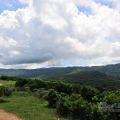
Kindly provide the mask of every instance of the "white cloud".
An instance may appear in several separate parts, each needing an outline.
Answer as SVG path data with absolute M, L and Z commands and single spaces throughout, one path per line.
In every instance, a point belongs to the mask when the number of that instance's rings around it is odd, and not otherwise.
M 108 6 L 102 5 L 97 3 L 92 0 L 59 0 L 61 1 L 55 0 L 19 0 L 29 5 L 25 7 L 27 8 L 22 8 L 15 11 L 5 11 L 0 14 L 0 61 L 1 67 L 16 67 L 18 68 L 23 67 L 28 68 L 32 68 L 58 65 L 56 66 L 67 65 L 96 65 L 113 63 L 120 62 L 120 26 L 120 12 L 117 6 L 114 8 L 109 8 Z M 77 5 L 81 5 L 90 6 L 92 13 L 89 15 L 87 15 L 78 10 Z M 116 0 L 113 4 L 116 4 L 118 1 Z
M 0 47 L 8 48 L 15 47 L 17 46 L 17 42 L 11 38 L 5 37 L 1 37 L 0 35 Z

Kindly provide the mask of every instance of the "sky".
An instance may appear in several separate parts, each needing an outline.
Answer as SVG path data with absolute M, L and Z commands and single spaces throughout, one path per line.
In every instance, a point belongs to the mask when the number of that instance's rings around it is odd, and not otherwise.
M 113 64 L 120 63 L 120 0 L 0 0 L 0 68 L 22 68 L 31 69 L 44 67 L 65 66 L 89 66 L 100 65 Z

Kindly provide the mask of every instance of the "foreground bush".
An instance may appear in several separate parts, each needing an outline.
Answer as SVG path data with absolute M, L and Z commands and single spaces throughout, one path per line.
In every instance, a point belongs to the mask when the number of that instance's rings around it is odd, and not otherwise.
M 91 120 L 89 119 L 90 117 L 92 112 L 91 105 L 87 102 L 84 100 L 83 99 L 81 96 L 73 94 L 74 95 L 68 96 L 66 96 L 62 97 L 62 95 L 57 105 L 57 113 L 62 116 L 71 117 L 72 119 L 87 120 Z
M 13 90 L 13 89 L 8 87 L 2 86 L 0 86 L 0 97 L 3 96 L 10 96 L 12 94 Z
M 92 102 L 92 98 L 98 94 L 99 94 L 99 91 L 95 88 L 88 86 L 83 86 L 81 89 L 81 94 L 84 99 L 90 102 Z
M 59 98 L 59 96 L 57 92 L 53 89 L 51 89 L 46 97 L 46 99 L 48 102 L 48 106 L 54 108 L 56 107 L 57 102 Z
M 20 79 L 17 79 L 15 86 L 16 87 L 20 88 L 24 88 L 25 86 L 29 81 L 28 79 L 18 78 Z
M 40 99 L 46 100 L 49 92 L 49 90 L 42 89 L 38 90 L 40 89 L 36 90 L 35 95 Z
M 0 103 L 4 103 L 8 101 L 4 99 L 5 98 L 0 97 Z
M 66 95 L 64 94 L 63 96 L 62 94 L 58 102 L 57 103 L 57 113 L 61 116 L 67 117 L 68 119 L 75 120 L 119 120 L 119 113 L 113 113 L 109 111 L 105 112 L 100 110 L 98 105 L 93 103 L 91 103 L 85 100 L 79 95 L 78 94 Z
M 22 80 L 17 80 L 16 85 L 16 87 L 21 88 L 23 88 L 28 87 L 31 92 L 41 99 L 47 100 L 48 104 L 49 107 L 56 108 L 58 114 L 62 116 L 70 118 L 72 120 L 120 120 L 119 113 L 113 113 L 109 111 L 100 111 L 99 107 L 99 103 L 104 102 L 105 102 L 109 105 L 111 105 L 114 107 L 112 108 L 117 108 L 115 103 L 119 104 L 120 100 L 120 90 L 116 91 L 101 91 L 101 92 L 97 89 L 93 87 L 88 86 L 84 86 L 77 84 L 71 84 L 65 83 L 58 81 L 45 81 L 37 79 L 28 80 L 26 79 L 20 79 Z

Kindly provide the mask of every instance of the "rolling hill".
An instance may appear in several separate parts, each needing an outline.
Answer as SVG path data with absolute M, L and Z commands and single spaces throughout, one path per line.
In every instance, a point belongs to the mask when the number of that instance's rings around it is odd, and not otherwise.
M 21 77 L 34 77 L 44 75 L 60 74 L 76 73 L 78 73 L 82 71 L 86 72 L 87 70 L 87 72 L 90 71 L 98 71 L 102 73 L 106 73 L 104 74 L 111 76 L 115 76 L 120 77 L 120 64 L 116 64 L 112 65 L 101 66 L 85 67 L 54 67 L 48 68 L 32 69 L 0 69 L 0 75 L 16 76 Z
M 67 82 L 77 83 L 86 84 L 91 84 L 97 86 L 101 85 L 105 88 L 106 87 L 112 88 L 113 87 L 120 87 L 120 64 L 116 64 L 112 65 L 101 66 L 85 67 L 55 67 L 49 68 L 31 69 L 0 69 L 0 75 L 14 76 L 19 77 L 36 78 L 40 78 L 44 80 L 61 80 Z

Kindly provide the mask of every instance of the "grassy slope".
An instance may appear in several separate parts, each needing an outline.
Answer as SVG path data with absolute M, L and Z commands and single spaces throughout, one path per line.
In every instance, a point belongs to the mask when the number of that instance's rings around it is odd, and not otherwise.
M 10 97 L 9 98 L 5 98 L 8 102 L 0 104 L 0 109 L 3 109 L 9 112 L 13 113 L 17 115 L 24 120 L 57 120 L 58 116 L 56 115 L 56 111 L 53 109 L 51 109 L 47 108 L 47 103 L 44 101 L 40 100 L 37 98 L 27 93 L 17 92 L 15 93 Z M 64 119 L 59 119 L 62 120 Z
M 2 103 L 0 103 L 0 109 L 2 109 L 11 113 L 13 113 L 17 115 L 24 120 L 57 120 L 58 116 L 57 117 L 55 109 L 49 109 L 47 106 L 47 102 L 44 101 L 39 99 L 36 97 L 26 92 L 14 92 L 12 96 L 10 97 L 3 98 L 8 102 Z M 15 81 L 6 81 L 0 80 L 0 83 L 5 86 L 14 87 L 15 83 Z M 61 119 L 59 120 L 64 120 L 62 119 Z
M 15 81 L 10 81 L 0 80 L 0 85 L 2 85 L 10 87 L 14 87 L 15 83 Z

